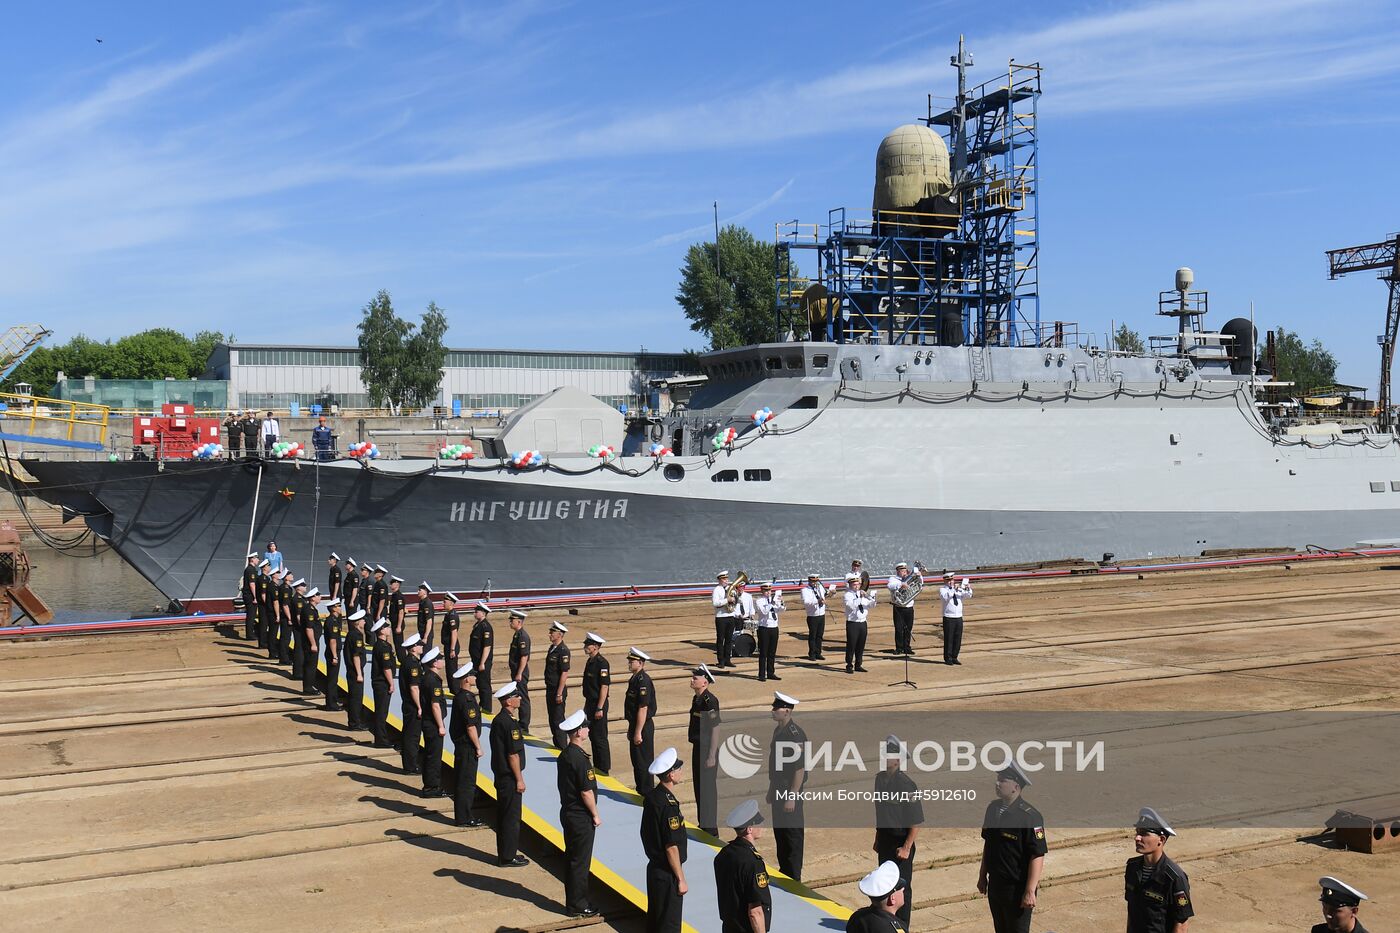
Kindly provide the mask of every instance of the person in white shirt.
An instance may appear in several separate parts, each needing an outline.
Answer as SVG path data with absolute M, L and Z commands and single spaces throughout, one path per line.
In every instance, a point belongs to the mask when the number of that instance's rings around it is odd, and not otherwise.
M 734 608 L 729 604 L 727 592 L 729 575 L 727 571 L 722 571 L 716 575 L 717 583 L 712 592 L 716 637 L 716 667 L 731 667 L 734 628 Z
M 952 570 L 944 572 L 944 581 L 939 593 L 942 604 L 942 618 L 944 663 L 948 665 L 960 665 L 958 658 L 961 649 L 963 630 L 963 603 L 974 595 L 968 579 L 956 580 Z
M 814 573 L 808 575 L 808 581 L 801 591 L 801 596 L 806 613 L 808 630 L 808 660 L 815 661 L 825 660 L 822 652 L 826 618 L 826 598 L 834 591 L 835 587 L 825 588 L 820 581 L 820 576 Z
M 741 584 L 736 587 L 736 592 L 732 620 L 736 638 L 756 616 L 756 610 L 754 597 L 746 591 L 745 586 Z M 757 643 L 755 637 L 751 635 L 744 642 L 753 642 L 753 645 L 745 644 L 742 649 L 736 649 L 731 654 L 729 666 L 733 668 L 732 654 L 737 653 L 744 658 L 756 652 Z
M 261 434 L 265 456 L 271 456 L 272 447 L 278 442 L 280 432 L 278 422 L 271 411 L 267 411 L 261 426 Z
M 914 623 L 914 605 L 902 606 L 898 604 L 901 591 L 911 582 L 911 572 L 907 563 L 902 561 L 895 565 L 895 574 L 888 579 L 887 587 L 891 595 L 895 648 L 893 652 L 897 655 L 912 655 L 912 635 Z
M 859 590 L 860 576 L 855 573 L 849 573 L 846 578 L 846 590 L 844 596 L 844 603 L 846 614 L 846 673 L 865 672 L 863 665 L 863 657 L 867 636 L 867 625 L 869 608 L 877 602 L 873 595 L 866 591 Z
M 783 679 L 775 674 L 775 663 L 779 632 L 778 614 L 786 610 L 782 600 L 782 590 L 775 590 L 770 583 L 763 583 L 755 607 L 757 619 L 757 641 L 759 665 L 759 681 Z

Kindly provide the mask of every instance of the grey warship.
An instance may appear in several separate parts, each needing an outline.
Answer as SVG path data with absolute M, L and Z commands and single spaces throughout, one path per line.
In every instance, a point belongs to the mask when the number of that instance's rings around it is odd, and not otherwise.
M 860 215 L 835 210 L 824 224 L 779 226 L 775 270 L 780 326 L 772 341 L 702 355 L 704 382 L 683 407 L 635 422 L 578 391 L 562 387 L 476 438 L 483 455 L 468 463 L 423 460 L 302 462 L 27 462 L 35 494 L 78 515 L 165 594 L 191 607 L 232 597 L 248 546 L 274 537 L 291 561 L 309 570 L 332 549 L 460 594 L 598 590 L 698 583 L 736 565 L 761 578 L 800 579 L 811 571 L 831 575 L 858 554 L 877 570 L 902 559 L 955 568 L 1072 558 L 1191 556 L 1212 549 L 1351 547 L 1361 541 L 1400 538 L 1400 447 L 1393 432 L 1371 423 L 1325 434 L 1299 433 L 1279 407 L 1264 405 L 1253 323 L 1239 318 L 1209 331 L 1205 299 L 1183 269 L 1158 306 L 1175 326 L 1146 352 L 1123 351 L 1062 321 L 1042 321 L 1038 280 L 1037 65 L 1017 65 L 978 88 L 967 88 L 968 56 L 959 49 L 954 102 L 889 135 L 879 148 L 873 209 Z M 813 278 L 799 278 L 794 257 L 804 252 L 817 262 Z M 518 469 L 512 459 L 521 450 L 539 451 L 542 464 Z M 618 452 L 603 460 L 588 451 L 603 444 Z

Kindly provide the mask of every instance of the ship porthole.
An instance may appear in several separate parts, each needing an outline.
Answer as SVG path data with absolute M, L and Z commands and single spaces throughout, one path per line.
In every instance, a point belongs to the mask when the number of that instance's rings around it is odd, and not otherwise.
M 665 466 L 663 470 L 663 475 L 666 480 L 673 482 L 679 482 L 685 477 L 685 469 L 679 464 L 672 463 Z

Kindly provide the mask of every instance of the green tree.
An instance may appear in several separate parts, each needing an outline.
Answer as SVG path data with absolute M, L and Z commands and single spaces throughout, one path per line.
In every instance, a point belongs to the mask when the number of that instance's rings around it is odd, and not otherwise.
M 1275 335 L 1275 353 L 1277 364 L 1275 379 L 1294 383 L 1294 394 L 1299 396 L 1306 395 L 1318 388 L 1335 384 L 1337 361 L 1316 337 L 1311 344 L 1306 344 L 1297 333 L 1291 333 L 1282 328 L 1278 328 Z M 1259 358 L 1263 359 L 1263 351 L 1261 347 Z
M 419 327 L 400 318 L 395 313 L 389 292 L 382 290 L 364 308 L 361 322 L 358 326 L 361 375 L 374 407 L 424 407 L 436 397 L 441 384 L 447 351 L 443 339 L 448 327 L 446 317 L 435 303 L 430 302 Z
M 187 379 L 196 366 L 190 340 L 176 331 L 166 328 L 156 328 L 121 338 L 112 345 L 111 378 L 128 379 Z
M 691 329 L 704 334 L 710 339 L 711 350 L 777 340 L 779 324 L 776 305 L 775 244 L 758 240 L 747 229 L 731 224 L 719 231 L 718 241 L 692 245 L 687 252 L 676 299 L 691 323 Z M 718 248 L 720 271 L 716 272 L 716 252 Z
M 1116 350 L 1137 355 L 1143 354 L 1145 349 L 1141 336 L 1126 324 L 1121 324 L 1114 333 L 1114 346 Z
M 226 336 L 220 331 L 198 331 L 190 341 L 191 345 L 191 351 L 195 366 L 194 370 L 190 373 L 190 377 L 197 378 L 203 375 L 208 360 L 215 346 L 222 343 L 230 343 L 234 341 L 233 335 Z

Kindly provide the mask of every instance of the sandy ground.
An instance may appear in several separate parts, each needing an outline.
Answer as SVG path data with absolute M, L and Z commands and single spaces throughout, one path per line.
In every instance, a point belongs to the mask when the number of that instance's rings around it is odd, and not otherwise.
M 419 799 L 417 779 L 400 776 L 396 752 L 375 749 L 297 693 L 286 673 L 226 633 L 205 630 L 0 643 L 0 889 L 7 929 L 107 931 L 276 928 L 546 930 L 579 928 L 562 914 L 561 859 L 537 840 L 525 841 L 532 866 L 510 871 L 495 868 L 492 829 L 462 830 L 450 825 L 450 801 Z M 885 687 L 902 668 L 881 653 L 892 646 L 887 607 L 876 610 L 865 675 L 807 664 L 800 612 L 788 612 L 780 649 L 783 690 L 804 700 L 804 710 L 848 708 L 857 702 L 888 709 L 1294 710 L 1398 707 L 1400 642 L 1392 623 L 1400 604 L 1400 567 L 1374 560 L 1269 568 L 981 585 L 970 612 L 961 668 L 934 663 L 933 606 L 920 602 L 912 673 L 920 690 Z M 1194 830 L 1173 841 L 1169 850 L 1191 875 L 1197 915 L 1191 930 L 1293 931 L 1319 921 L 1316 877 L 1337 873 L 1372 895 L 1361 916 L 1371 930 L 1400 929 L 1400 854 L 1354 854 L 1306 839 L 1321 826 L 1274 830 Z M 649 651 L 660 701 L 656 747 L 685 746 L 689 666 L 712 658 L 708 607 L 679 603 L 587 609 L 565 617 L 577 654 L 585 629 L 607 636 L 616 676 L 629 643 Z M 1053 836 L 1034 929 L 1074 933 L 1122 928 L 1121 870 L 1133 847 L 1129 832 L 1077 831 Z M 913 930 L 957 932 L 991 929 L 974 884 L 980 844 L 974 831 L 930 829 L 920 837 Z M 853 907 L 863 902 L 853 882 L 873 865 L 867 831 L 809 829 L 805 879 L 822 893 Z M 751 659 L 715 686 L 726 710 L 766 710 L 773 685 L 757 683 Z M 607 919 L 586 924 L 594 929 L 641 930 L 640 916 L 620 899 L 599 898 Z M 626 771 L 620 726 L 613 726 L 616 774 Z M 549 615 L 539 612 L 531 621 L 540 646 Z M 828 639 L 827 658 L 840 658 L 840 638 Z

